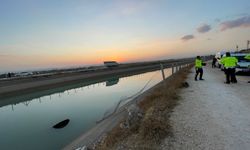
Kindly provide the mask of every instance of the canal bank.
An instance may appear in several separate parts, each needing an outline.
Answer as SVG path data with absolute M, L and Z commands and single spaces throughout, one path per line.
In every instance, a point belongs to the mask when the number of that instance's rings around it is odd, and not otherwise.
M 74 82 L 70 84 L 62 84 L 61 86 L 57 85 L 56 86 L 55 88 L 51 88 L 54 86 L 46 86 L 44 90 L 34 89 L 29 90 L 31 91 L 26 91 L 18 93 L 15 93 L 8 96 L 5 96 L 1 95 L 0 98 L 0 107 L 7 105 L 13 105 L 27 101 L 41 97 L 42 97 L 45 95 L 52 95 L 55 93 L 62 93 L 79 88 L 83 87 L 87 87 L 91 85 L 102 83 L 104 82 L 106 84 L 111 82 L 109 81 L 118 80 L 118 83 L 120 78 L 125 78 L 130 76 L 134 76 L 149 72 L 154 71 L 155 67 L 154 69 L 150 68 L 148 69 L 138 70 L 131 72 L 127 72 L 123 74 L 119 74 L 111 76 L 104 76 L 103 78 L 99 77 L 90 79 L 89 78 L 85 79 L 84 78 L 75 83 L 76 82 Z
M 68 143 L 90 129 L 92 127 L 96 125 L 96 122 L 101 120 L 107 116 L 115 110 L 117 106 L 121 107 L 135 97 L 162 81 L 162 71 L 157 70 L 130 76 L 128 76 L 113 80 L 100 82 L 85 86 L 78 86 L 79 83 L 71 89 L 62 89 L 62 91 L 58 93 L 40 93 L 40 91 L 34 92 L 29 96 L 21 98 L 22 102 L 18 102 L 20 99 L 19 95 L 13 99 L 18 103 L 7 103 L 0 108 L 1 135 L 0 136 L 0 149 L 27 149 L 25 150 L 34 149 L 40 150 L 47 149 L 60 149 Z M 53 129 L 53 126 L 59 122 L 66 119 L 70 120 L 67 126 L 61 129 Z M 172 73 L 171 69 L 164 69 L 165 75 L 167 77 Z M 38 98 L 37 95 L 43 95 Z M 19 138 L 23 136 L 27 138 Z
M 130 65 L 124 65 L 120 67 L 114 68 L 109 68 L 102 70 L 97 70 L 89 72 L 83 72 L 64 74 L 60 74 L 48 76 L 34 77 L 36 78 L 30 77 L 26 78 L 22 79 L 22 78 L 18 79 L 2 80 L 0 82 L 0 98 L 2 99 L 7 97 L 11 97 L 36 92 L 34 91 L 39 91 L 48 90 L 68 85 L 76 84 L 80 82 L 84 82 L 92 80 L 99 80 L 105 78 L 109 78 L 113 76 L 119 76 L 132 74 L 137 72 L 139 73 L 158 70 L 160 69 L 160 64 L 161 62 L 155 62 L 153 63 L 145 63 L 145 65 L 142 64 L 144 63 L 136 64 L 137 63 Z M 162 63 L 164 68 L 168 68 L 174 66 L 180 66 L 178 65 L 189 63 L 193 61 L 193 57 L 189 59 L 183 59 L 167 61 L 163 62 Z
M 176 94 L 179 88 L 184 86 L 188 86 L 187 84 L 183 84 L 186 75 L 190 67 L 186 67 L 169 77 L 164 81 L 159 83 L 142 94 L 139 95 L 118 110 L 118 111 L 108 118 L 99 123 L 87 132 L 83 134 L 78 138 L 64 148 L 64 150 L 72 150 L 80 148 L 87 147 L 101 149 L 117 149 L 114 147 L 126 141 L 127 140 L 131 140 L 131 136 L 136 133 L 131 132 L 131 128 L 135 128 L 132 126 L 140 126 L 141 130 L 145 129 L 145 125 L 150 125 L 150 123 L 147 123 L 148 119 L 145 119 L 148 117 L 143 117 L 140 121 L 132 123 L 129 128 L 123 127 L 127 122 L 127 118 L 129 118 L 131 113 L 133 114 L 133 109 L 137 109 L 137 107 L 141 107 L 139 109 L 143 110 L 145 116 L 148 116 L 151 112 L 152 109 L 157 110 L 160 106 L 162 111 L 165 111 L 165 113 L 170 113 L 177 103 L 177 99 Z M 150 133 L 155 128 L 151 126 L 152 128 L 145 130 Z M 162 134 L 169 134 L 170 128 L 166 128 L 166 132 Z M 145 144 L 153 143 L 144 140 Z M 168 127 L 169 125 L 166 121 L 164 126 Z M 150 119 L 158 117 L 156 116 L 151 116 Z M 127 148 L 131 148 L 133 147 L 128 147 L 124 146 Z M 129 145 L 131 146 L 137 146 L 136 145 Z M 166 97 L 167 99 L 167 104 L 166 101 Z M 140 125 L 138 124 L 143 123 Z

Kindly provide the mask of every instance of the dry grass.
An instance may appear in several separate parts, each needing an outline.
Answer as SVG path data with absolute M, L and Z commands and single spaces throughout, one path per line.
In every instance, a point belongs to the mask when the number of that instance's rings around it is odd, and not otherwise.
M 131 128 L 127 129 L 123 129 L 118 126 L 111 131 L 104 140 L 102 144 L 98 146 L 97 150 L 98 149 L 117 149 L 118 145 L 121 149 L 121 144 L 124 149 L 156 149 L 157 145 L 167 136 L 171 136 L 172 134 L 171 125 L 169 119 L 170 115 L 174 108 L 178 103 L 178 92 L 186 78 L 189 71 L 191 67 L 182 70 L 168 78 L 163 82 L 156 87 L 150 94 L 140 101 L 138 105 L 143 111 L 145 115 L 141 120 L 134 124 Z
M 129 135 L 129 133 L 125 131 L 127 130 L 125 129 L 120 128 L 120 126 L 117 126 L 111 130 L 113 131 L 109 133 L 107 137 L 106 136 L 104 143 L 103 141 L 102 147 L 99 148 L 104 149 L 110 149 L 108 148 L 114 146 L 114 144 L 119 142 L 122 138 L 123 139 Z

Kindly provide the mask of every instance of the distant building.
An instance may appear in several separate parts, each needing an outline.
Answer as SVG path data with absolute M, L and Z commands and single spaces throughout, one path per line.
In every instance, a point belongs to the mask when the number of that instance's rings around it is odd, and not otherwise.
M 104 65 L 107 67 L 116 67 L 120 65 L 115 61 L 104 61 Z

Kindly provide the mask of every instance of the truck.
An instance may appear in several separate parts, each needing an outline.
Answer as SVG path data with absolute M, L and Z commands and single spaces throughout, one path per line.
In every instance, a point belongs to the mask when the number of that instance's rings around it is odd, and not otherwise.
M 104 65 L 109 68 L 118 67 L 120 65 L 115 61 L 104 61 Z

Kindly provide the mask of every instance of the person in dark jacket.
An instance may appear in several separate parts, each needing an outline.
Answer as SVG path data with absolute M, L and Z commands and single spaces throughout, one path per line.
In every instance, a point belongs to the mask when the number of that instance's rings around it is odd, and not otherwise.
M 214 56 L 212 63 L 212 68 L 215 68 L 217 66 L 215 65 L 217 60 Z
M 250 54 L 249 54 L 244 57 L 244 58 L 250 60 Z M 250 83 L 250 81 L 247 82 Z

